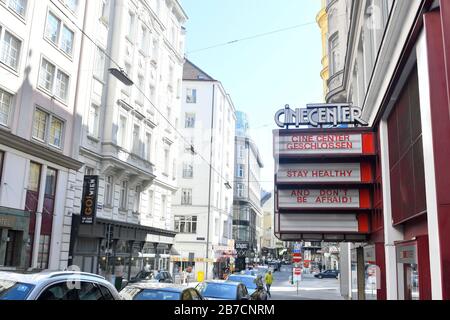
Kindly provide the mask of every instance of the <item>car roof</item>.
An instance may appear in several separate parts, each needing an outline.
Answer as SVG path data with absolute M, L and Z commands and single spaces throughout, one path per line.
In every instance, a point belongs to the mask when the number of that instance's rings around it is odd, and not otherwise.
M 204 281 L 204 283 L 211 284 L 221 284 L 232 285 L 237 286 L 241 284 L 240 282 L 231 281 L 225 280 L 227 281 L 221 280 L 223 281 L 214 280 L 210 280 L 208 281 Z
M 8 280 L 16 282 L 31 284 L 36 284 L 44 280 L 60 277 L 78 276 L 86 279 L 95 280 L 99 281 L 104 282 L 106 281 L 104 277 L 94 274 L 82 272 L 70 271 L 59 271 L 45 270 L 43 271 L 39 271 L 35 273 L 5 272 L 0 272 L 0 279 L 4 280 Z
M 192 289 L 191 287 L 187 287 L 179 284 L 163 283 L 142 282 L 138 282 L 136 283 L 130 284 L 126 287 L 141 289 L 146 290 L 160 290 L 177 292 L 181 292 L 185 290 L 186 289 Z
M 254 279 L 258 277 L 256 275 L 242 274 L 233 274 L 228 277 L 238 277 L 247 278 Z

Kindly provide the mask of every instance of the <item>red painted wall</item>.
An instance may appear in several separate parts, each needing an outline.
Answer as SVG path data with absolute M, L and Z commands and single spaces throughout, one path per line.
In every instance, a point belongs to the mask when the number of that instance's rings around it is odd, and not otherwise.
M 450 299 L 450 168 L 449 164 L 450 154 L 450 147 L 449 143 L 450 131 L 450 120 L 448 88 L 448 73 L 445 72 L 445 64 L 447 56 L 444 52 L 444 43 L 442 24 L 449 25 L 449 7 L 448 0 L 440 1 L 443 4 L 442 19 L 440 10 L 424 14 L 424 27 L 429 57 L 428 55 L 429 78 L 431 84 L 430 88 L 431 110 L 431 123 L 433 135 L 433 144 L 435 159 L 438 212 L 438 219 L 442 274 L 442 290 L 444 299 Z M 448 41 L 448 28 L 445 32 Z M 449 45 L 447 41 L 445 45 Z M 431 248 L 432 251 L 436 248 Z

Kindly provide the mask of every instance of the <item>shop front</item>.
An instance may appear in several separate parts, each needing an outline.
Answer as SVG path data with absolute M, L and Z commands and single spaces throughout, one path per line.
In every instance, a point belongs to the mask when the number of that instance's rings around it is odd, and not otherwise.
M 26 263 L 27 247 L 30 247 L 28 229 L 29 231 L 30 216 L 29 212 L 25 211 L 8 208 L 0 207 L 0 270 L 3 269 L 13 270 L 18 269 L 27 269 Z
M 93 225 L 84 225 L 80 224 L 80 216 L 73 215 L 71 250 L 69 265 L 75 266 L 85 272 L 95 273 L 103 276 L 109 281 L 119 287 L 120 287 L 124 280 L 128 281 L 145 268 L 151 270 L 168 270 L 169 266 L 169 252 L 172 244 L 147 242 L 148 235 L 161 236 L 171 238 L 175 238 L 175 233 L 170 231 L 157 229 L 143 226 L 102 219 L 97 219 Z

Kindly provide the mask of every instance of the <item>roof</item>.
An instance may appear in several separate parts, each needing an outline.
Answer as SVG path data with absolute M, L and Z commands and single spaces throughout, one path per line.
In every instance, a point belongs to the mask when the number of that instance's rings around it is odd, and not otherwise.
M 176 292 L 181 292 L 189 287 L 177 284 L 153 282 L 139 282 L 137 283 L 129 284 L 128 287 L 136 288 L 146 290 L 162 290 Z
M 241 282 L 237 282 L 225 280 L 212 280 L 208 281 L 204 281 L 204 283 L 211 284 L 222 284 L 238 286 L 240 283 Z
M 206 81 L 217 81 L 201 69 L 190 61 L 190 60 L 186 59 L 183 69 L 183 80 L 187 80 Z
M 95 278 L 98 280 L 105 280 L 105 278 L 101 276 L 94 274 L 82 272 L 68 271 L 58 271 L 46 270 L 35 273 L 6 272 L 0 272 L 0 279 L 30 284 L 35 284 L 44 280 L 56 277 L 63 276 L 79 276 Z

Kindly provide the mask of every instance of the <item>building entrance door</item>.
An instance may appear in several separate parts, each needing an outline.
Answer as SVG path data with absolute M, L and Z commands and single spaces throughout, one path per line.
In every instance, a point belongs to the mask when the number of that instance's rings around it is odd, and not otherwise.
M 20 232 L 11 230 L 8 230 L 8 235 L 6 248 L 5 257 L 5 261 L 4 265 L 8 267 L 13 267 L 17 266 L 17 262 L 16 259 L 17 255 L 18 243 L 21 237 L 20 236 Z
M 417 264 L 405 264 L 404 267 L 404 281 L 405 285 L 404 288 L 405 300 L 418 300 L 420 299 L 419 288 L 419 279 L 418 268 Z

